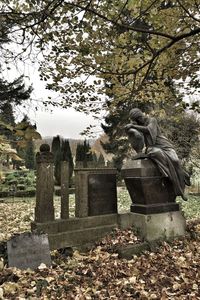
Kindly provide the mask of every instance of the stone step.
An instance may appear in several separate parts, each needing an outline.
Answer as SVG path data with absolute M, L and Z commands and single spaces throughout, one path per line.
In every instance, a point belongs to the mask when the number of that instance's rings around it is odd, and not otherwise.
M 118 214 L 109 214 L 107 215 L 92 216 L 88 217 L 80 218 L 61 219 L 57 219 L 57 220 L 44 223 L 37 223 L 33 222 L 31 225 L 31 230 L 34 231 L 50 234 L 55 234 L 70 231 L 79 230 L 101 226 L 112 225 L 116 225 L 117 227 L 118 219 Z
M 70 231 L 54 234 L 50 234 L 48 235 L 50 248 L 52 250 L 59 249 L 67 247 L 74 247 L 78 246 L 80 247 L 85 245 L 99 240 L 104 237 L 107 233 L 111 232 L 113 229 L 117 227 L 117 224 L 115 224 L 110 225 L 106 225 L 90 228 L 81 229 L 77 230 Z

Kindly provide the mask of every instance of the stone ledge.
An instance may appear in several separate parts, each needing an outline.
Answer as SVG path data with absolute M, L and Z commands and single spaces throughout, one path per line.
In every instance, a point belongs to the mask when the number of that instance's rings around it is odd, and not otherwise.
M 49 222 L 44 223 L 40 223 L 32 222 L 31 225 L 31 229 L 32 231 L 36 230 L 38 232 L 44 232 L 50 234 L 54 234 L 69 231 L 83 229 L 95 227 L 99 226 L 116 224 L 117 227 L 118 214 L 109 214 L 107 215 L 103 215 L 80 218 L 59 219 Z
M 117 226 L 118 225 L 114 224 L 113 225 L 109 225 L 101 226 L 90 228 L 79 230 L 65 232 L 54 234 L 48 234 L 50 249 L 53 250 L 68 247 L 72 247 L 83 246 L 88 243 L 95 242 L 102 238 L 108 233 L 110 233 L 113 229 L 117 227 Z

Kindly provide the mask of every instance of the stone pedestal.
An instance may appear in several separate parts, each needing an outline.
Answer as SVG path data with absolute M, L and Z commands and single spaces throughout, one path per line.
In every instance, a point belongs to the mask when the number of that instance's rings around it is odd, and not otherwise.
M 175 211 L 171 212 L 145 215 L 145 214 L 132 213 L 132 222 L 133 226 L 137 229 L 139 237 L 147 241 L 152 241 L 161 239 L 168 240 L 172 239 L 176 237 L 183 236 L 185 235 L 186 226 L 186 222 L 180 211 Z
M 54 220 L 54 207 L 53 203 L 54 185 L 53 162 L 53 155 L 50 151 L 50 148 L 48 144 L 43 144 L 40 148 L 40 153 L 39 151 L 36 155 L 37 170 L 36 193 L 36 197 L 35 218 L 35 222 L 43 223 L 46 222 Z
M 149 159 L 143 159 L 139 160 L 130 160 L 123 166 L 122 171 L 122 177 L 124 178 L 126 186 L 132 199 L 131 212 L 141 213 L 142 214 L 150 214 L 166 212 L 173 211 L 179 211 L 179 205 L 175 201 L 176 196 L 174 194 L 172 185 L 168 178 L 162 176 L 154 162 Z
M 116 169 L 102 168 L 86 168 L 82 169 L 75 169 L 75 184 L 76 188 L 75 197 L 75 213 L 76 217 L 83 217 L 100 215 L 117 213 L 117 202 L 116 179 Z
M 171 239 L 177 236 L 183 236 L 185 233 L 186 221 L 179 210 L 179 206 L 175 201 L 176 196 L 173 191 L 173 187 L 169 179 L 162 176 L 154 162 L 147 158 L 144 159 L 127 161 L 122 168 L 122 175 L 124 179 L 132 201 L 131 210 L 131 216 L 132 224 L 137 230 L 140 237 L 145 240 L 150 241 L 161 239 Z

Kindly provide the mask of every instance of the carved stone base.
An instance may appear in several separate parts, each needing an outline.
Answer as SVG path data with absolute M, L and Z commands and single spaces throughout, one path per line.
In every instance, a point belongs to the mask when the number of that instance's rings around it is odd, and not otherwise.
M 179 236 L 183 236 L 185 235 L 186 223 L 185 219 L 182 215 L 180 211 L 176 211 L 172 212 L 169 212 L 157 214 L 150 214 L 146 215 L 137 213 L 132 213 L 132 217 L 133 225 L 137 230 L 139 235 L 143 240 L 150 241 L 161 239 L 168 240 L 168 239 L 172 239 Z
M 142 205 L 138 204 L 132 204 L 130 208 L 131 212 L 143 214 L 154 214 L 167 212 L 174 211 L 179 211 L 179 204 L 175 203 L 161 203 L 159 204 Z

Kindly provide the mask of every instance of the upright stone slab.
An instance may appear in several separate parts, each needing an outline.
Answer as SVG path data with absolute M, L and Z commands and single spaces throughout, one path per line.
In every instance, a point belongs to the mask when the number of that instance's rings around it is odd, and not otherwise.
M 16 267 L 20 269 L 26 269 L 28 268 L 35 269 L 42 263 L 48 266 L 51 266 L 51 259 L 50 254 L 49 243 L 47 234 L 39 234 L 41 235 L 30 233 L 23 233 L 12 238 L 7 242 L 7 246 L 8 260 L 9 267 Z
M 48 144 L 43 144 L 40 148 L 40 153 L 39 151 L 36 155 L 37 172 L 36 191 L 36 197 L 35 218 L 35 222 L 42 223 L 54 220 L 54 207 L 53 203 L 54 187 L 53 161 L 53 155 L 50 151 L 50 148 Z
M 116 178 L 117 169 L 99 168 L 87 168 L 85 169 L 75 169 L 76 199 L 76 209 L 75 211 L 76 217 L 83 217 L 99 215 L 117 213 L 117 201 Z

